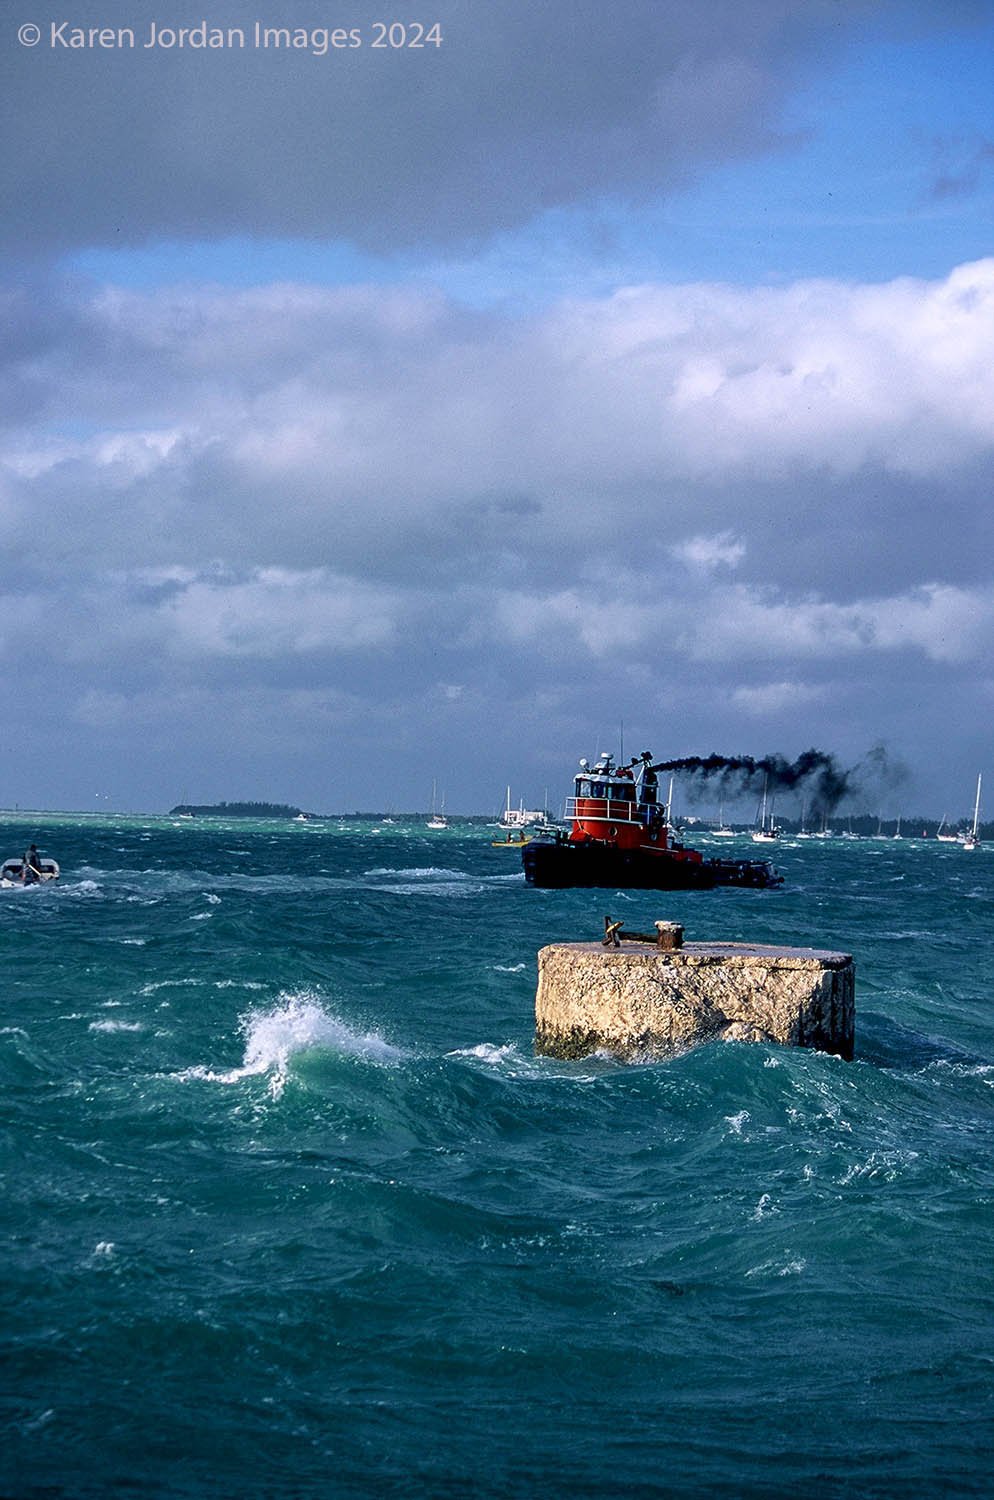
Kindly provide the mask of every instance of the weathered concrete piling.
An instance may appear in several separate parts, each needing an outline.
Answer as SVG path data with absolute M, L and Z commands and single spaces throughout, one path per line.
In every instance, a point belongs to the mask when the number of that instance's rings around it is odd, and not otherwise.
M 658 922 L 655 934 L 625 934 L 607 918 L 602 943 L 557 943 L 539 950 L 536 1002 L 536 1050 L 546 1055 L 570 1060 L 603 1049 L 628 1060 L 672 1053 L 711 1039 L 755 1041 L 811 1048 L 853 1058 L 855 1025 L 854 964 L 849 954 L 795 947 L 728 942 L 683 942 L 683 929 L 676 923 Z

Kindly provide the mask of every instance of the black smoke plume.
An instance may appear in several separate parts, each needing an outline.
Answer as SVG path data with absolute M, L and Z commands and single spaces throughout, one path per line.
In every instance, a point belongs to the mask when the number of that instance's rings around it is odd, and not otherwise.
M 697 780 L 697 796 L 709 791 L 731 798 L 762 790 L 765 781 L 772 796 L 781 791 L 796 792 L 804 797 L 813 815 L 832 814 L 843 799 L 870 792 L 872 784 L 893 789 L 908 774 L 903 766 L 889 759 L 883 746 L 877 746 L 854 767 L 844 769 L 834 755 L 811 748 L 791 761 L 776 753 L 762 757 L 710 755 L 706 757 L 693 756 L 653 763 L 654 771 L 690 775 L 692 793 Z

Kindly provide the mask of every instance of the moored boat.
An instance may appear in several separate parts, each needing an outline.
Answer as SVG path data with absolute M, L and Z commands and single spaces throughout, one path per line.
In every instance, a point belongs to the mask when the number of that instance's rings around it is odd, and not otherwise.
M 979 847 L 979 821 L 982 779 L 982 773 L 978 774 L 974 813 L 971 829 L 962 837 L 962 847 L 966 850 L 974 850 Z
M 764 778 L 761 806 L 757 816 L 757 825 L 752 833 L 751 837 L 754 842 L 777 842 L 781 836 L 781 829 L 775 824 L 772 804 L 767 815 L 768 776 Z
M 511 807 L 511 789 L 508 785 L 506 795 L 506 804 L 495 826 L 505 831 L 520 832 L 528 828 L 533 828 L 547 821 L 547 811 L 525 809 L 523 799 L 517 808 Z
M 449 826 L 444 810 L 445 800 L 443 795 L 440 809 L 436 806 L 437 798 L 437 782 L 433 780 L 431 813 L 425 826 L 431 830 L 445 830 Z
M 675 838 L 670 825 L 668 804 L 659 801 L 658 770 L 648 752 L 619 767 L 610 754 L 603 754 L 592 768 L 584 759 L 574 779 L 574 796 L 566 801 L 566 815 L 571 827 L 550 842 L 533 840 L 522 848 L 522 861 L 527 883 L 545 888 L 598 887 L 649 889 L 708 889 L 718 886 L 769 888 L 782 884 L 782 879 L 767 861 L 709 858 Z
M 726 824 L 724 817 L 724 803 L 722 799 L 719 804 L 719 816 L 717 824 L 710 829 L 711 836 L 727 838 L 736 836 L 736 830 L 730 826 Z

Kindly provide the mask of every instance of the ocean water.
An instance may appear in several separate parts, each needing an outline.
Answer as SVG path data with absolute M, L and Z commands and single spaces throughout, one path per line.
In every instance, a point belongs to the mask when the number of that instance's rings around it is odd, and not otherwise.
M 414 823 L 286 823 L 8 816 L 3 853 L 16 856 L 32 838 L 63 865 L 58 886 L 0 892 L 5 994 L 0 1024 L 3 1258 L 0 1494 L 9 1497 L 544 1497 L 983 1496 L 990 1494 L 994 1396 L 994 853 L 911 840 L 787 844 L 777 851 L 783 890 L 670 893 L 529 890 L 514 852 L 491 848 L 489 829 L 463 822 L 435 834 Z M 684 922 L 688 938 L 795 942 L 853 952 L 857 965 L 857 1058 L 719 1042 L 649 1065 L 541 1060 L 532 1051 L 536 950 L 549 940 L 599 938 L 605 913 L 638 929 L 660 916 Z

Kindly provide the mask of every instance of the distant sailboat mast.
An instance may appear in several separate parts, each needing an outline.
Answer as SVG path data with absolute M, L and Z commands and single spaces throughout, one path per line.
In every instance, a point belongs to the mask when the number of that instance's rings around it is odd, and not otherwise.
M 427 827 L 431 829 L 446 829 L 448 825 L 444 812 L 445 799 L 443 791 L 441 810 L 437 810 L 437 781 L 433 778 L 432 789 L 432 800 L 431 815 L 428 820 Z
M 963 838 L 963 847 L 972 850 L 977 848 L 979 843 L 978 833 L 979 829 L 979 819 L 982 779 L 982 773 L 978 773 L 974 812 L 971 831 Z

